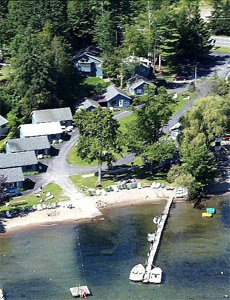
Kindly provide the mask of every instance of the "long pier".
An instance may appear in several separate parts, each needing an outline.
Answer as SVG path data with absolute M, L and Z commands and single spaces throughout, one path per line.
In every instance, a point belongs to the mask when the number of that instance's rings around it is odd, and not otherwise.
M 168 200 L 163 212 L 161 216 L 160 222 L 157 225 L 157 231 L 156 231 L 154 240 L 152 241 L 150 246 L 150 250 L 148 254 L 147 264 L 146 265 L 145 272 L 143 280 L 144 283 L 148 283 L 149 282 L 150 272 L 152 269 L 153 264 L 157 251 L 159 245 L 161 240 L 162 235 L 169 213 L 174 197 L 172 195 Z

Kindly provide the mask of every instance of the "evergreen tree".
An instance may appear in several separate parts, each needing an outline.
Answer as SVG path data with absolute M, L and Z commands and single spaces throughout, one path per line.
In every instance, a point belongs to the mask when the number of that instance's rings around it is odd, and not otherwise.
M 230 34 L 230 0 L 213 0 L 213 9 L 211 15 L 209 19 L 209 26 L 211 29 L 213 34 L 220 35 L 224 35 L 229 36 Z

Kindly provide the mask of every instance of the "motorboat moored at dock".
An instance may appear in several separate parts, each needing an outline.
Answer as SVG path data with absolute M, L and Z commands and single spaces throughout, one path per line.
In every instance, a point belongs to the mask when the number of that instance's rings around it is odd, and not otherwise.
M 134 266 L 131 271 L 130 273 L 129 280 L 137 282 L 142 281 L 145 273 L 145 269 L 143 265 L 141 264 L 137 264 L 139 265 Z
M 162 280 L 162 272 L 161 268 L 157 267 L 155 267 L 150 271 L 149 278 L 149 283 L 160 284 Z

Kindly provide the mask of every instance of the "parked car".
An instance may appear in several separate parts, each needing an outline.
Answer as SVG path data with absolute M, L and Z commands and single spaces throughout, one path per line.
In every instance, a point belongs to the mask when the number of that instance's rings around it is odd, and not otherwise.
M 227 68 L 230 68 L 230 60 L 228 60 L 227 63 Z
M 153 80 L 153 82 L 157 87 L 166 86 L 167 85 L 167 81 L 163 78 L 157 78 Z
M 177 75 L 173 77 L 173 80 L 176 81 L 183 81 L 188 80 L 188 76 L 186 75 Z

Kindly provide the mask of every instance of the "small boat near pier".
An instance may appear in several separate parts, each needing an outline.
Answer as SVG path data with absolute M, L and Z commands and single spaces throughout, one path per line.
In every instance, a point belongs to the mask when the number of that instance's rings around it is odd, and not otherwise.
M 5 300 L 4 291 L 3 289 L 0 289 L 0 300 Z
M 129 276 L 129 280 L 136 282 L 138 282 L 142 281 L 145 273 L 145 267 L 141 264 L 137 264 L 139 265 L 134 266 L 131 271 Z

